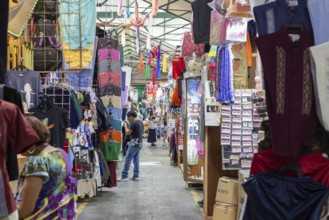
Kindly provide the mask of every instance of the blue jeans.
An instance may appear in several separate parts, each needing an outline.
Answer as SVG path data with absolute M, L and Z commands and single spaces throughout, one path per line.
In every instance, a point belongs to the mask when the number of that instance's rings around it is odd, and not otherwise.
M 128 178 L 128 174 L 131 163 L 132 159 L 133 160 L 134 168 L 134 173 L 133 177 L 139 177 L 139 154 L 141 147 L 137 146 L 129 146 L 125 160 L 124 168 L 123 169 L 122 174 L 122 178 Z

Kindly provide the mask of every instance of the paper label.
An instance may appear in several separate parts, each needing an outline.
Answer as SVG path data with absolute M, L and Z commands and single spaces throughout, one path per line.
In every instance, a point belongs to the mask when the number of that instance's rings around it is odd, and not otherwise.
M 294 42 L 295 42 L 300 40 L 300 35 L 298 34 L 289 34 L 290 39 Z

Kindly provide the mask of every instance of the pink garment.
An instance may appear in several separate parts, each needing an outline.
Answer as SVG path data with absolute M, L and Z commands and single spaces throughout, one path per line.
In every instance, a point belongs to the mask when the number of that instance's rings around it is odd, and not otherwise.
M 106 72 L 104 73 L 98 74 L 98 76 L 99 86 L 103 86 L 109 83 L 110 82 L 115 85 L 117 86 L 121 86 L 121 77 L 120 73 L 113 72 L 109 73 L 111 72 Z M 110 78 L 111 76 L 111 80 Z
M 193 38 L 190 32 L 185 32 L 183 37 L 181 53 L 182 57 L 190 56 L 194 55 L 193 54 L 194 51 L 197 55 L 203 55 L 204 53 L 204 44 L 194 44 Z
M 110 49 L 104 48 L 106 49 L 99 49 L 98 52 L 98 60 L 100 61 L 104 61 L 108 59 L 108 55 L 110 51 L 111 56 L 111 60 L 116 62 L 120 62 L 120 51 L 115 49 Z
M 219 44 L 223 43 L 226 39 L 226 32 L 228 21 L 225 17 L 225 16 L 221 14 L 214 10 L 211 13 L 210 33 L 210 44 L 213 45 Z

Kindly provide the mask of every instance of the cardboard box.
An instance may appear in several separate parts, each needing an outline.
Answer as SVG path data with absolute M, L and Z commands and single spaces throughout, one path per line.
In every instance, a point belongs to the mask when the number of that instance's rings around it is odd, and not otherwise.
M 213 213 L 213 220 L 236 220 L 237 210 L 237 206 L 229 204 L 222 203 L 220 202 L 216 202 L 214 206 Z
M 242 207 L 247 195 L 246 194 L 244 189 L 242 185 L 249 177 L 250 170 L 239 170 L 238 175 L 238 179 L 239 183 L 238 188 L 238 207 L 237 220 L 240 216 Z
M 224 177 L 220 177 L 222 178 L 219 178 L 216 196 L 216 202 L 220 202 L 229 204 L 233 205 L 237 205 L 238 203 L 238 180 L 234 178 Z

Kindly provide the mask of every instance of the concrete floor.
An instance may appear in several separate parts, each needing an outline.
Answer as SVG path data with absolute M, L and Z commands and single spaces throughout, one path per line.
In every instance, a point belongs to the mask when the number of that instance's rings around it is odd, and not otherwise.
M 98 196 L 86 201 L 78 203 L 79 220 L 159 220 L 203 220 L 201 211 L 196 202 L 198 195 L 203 192 L 193 192 L 194 198 L 190 191 L 186 182 L 184 182 L 181 170 L 175 167 L 169 165 L 168 148 L 162 146 L 161 140 L 158 142 L 157 147 L 150 147 L 144 138 L 144 145 L 141 151 L 140 160 L 140 182 L 130 180 L 127 182 L 118 182 L 118 186 L 113 188 L 107 188 L 103 187 L 103 191 L 98 194 Z M 119 161 L 117 171 L 117 178 L 121 177 L 121 171 L 124 163 Z M 129 176 L 132 177 L 133 163 L 130 168 Z

